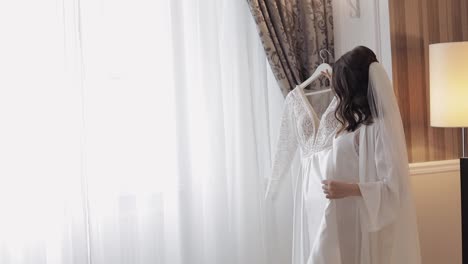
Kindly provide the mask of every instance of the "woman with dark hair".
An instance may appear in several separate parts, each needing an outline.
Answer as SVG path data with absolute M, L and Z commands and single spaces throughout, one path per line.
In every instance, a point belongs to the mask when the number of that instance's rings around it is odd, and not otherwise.
M 408 164 L 405 140 L 400 114 L 391 83 L 385 71 L 373 52 L 366 47 L 359 46 L 342 56 L 333 66 L 333 75 L 322 73 L 331 79 L 333 98 L 325 108 L 315 107 L 301 88 L 297 85 L 286 97 L 277 149 L 267 192 L 267 196 L 275 191 L 277 182 L 288 171 L 296 149 L 300 149 L 301 163 L 300 173 L 295 182 L 295 199 L 293 235 L 293 264 L 417 264 L 421 263 L 415 212 L 408 175 Z

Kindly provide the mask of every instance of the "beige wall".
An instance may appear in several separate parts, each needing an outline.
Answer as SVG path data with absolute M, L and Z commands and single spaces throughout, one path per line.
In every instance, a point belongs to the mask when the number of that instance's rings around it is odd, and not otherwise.
M 420 236 L 423 264 L 461 264 L 461 228 L 460 195 L 459 166 L 458 160 L 452 160 L 448 161 L 419 163 L 411 165 L 411 181 L 415 200 L 418 219 L 418 225 Z

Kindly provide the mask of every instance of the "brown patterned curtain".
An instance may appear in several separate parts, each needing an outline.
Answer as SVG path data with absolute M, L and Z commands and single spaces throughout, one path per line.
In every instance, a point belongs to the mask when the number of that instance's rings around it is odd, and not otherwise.
M 314 71 L 317 66 L 322 63 L 319 53 L 321 49 L 326 49 L 332 54 L 331 58 L 326 51 L 322 54 L 327 56 L 327 62 L 332 64 L 333 60 L 334 48 L 332 6 L 332 0 L 247 0 L 256 23 L 258 31 L 270 65 L 284 96 L 297 84 L 299 84 L 306 80 Z M 310 88 L 317 89 L 323 84 L 318 83 L 313 83 Z

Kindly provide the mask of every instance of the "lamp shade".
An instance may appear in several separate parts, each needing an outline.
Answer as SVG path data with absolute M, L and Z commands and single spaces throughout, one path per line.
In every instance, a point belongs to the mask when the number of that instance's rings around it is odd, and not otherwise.
M 468 42 L 454 42 L 450 43 L 445 43 L 431 44 L 429 47 L 429 63 L 430 85 L 430 125 L 436 127 L 468 127 Z

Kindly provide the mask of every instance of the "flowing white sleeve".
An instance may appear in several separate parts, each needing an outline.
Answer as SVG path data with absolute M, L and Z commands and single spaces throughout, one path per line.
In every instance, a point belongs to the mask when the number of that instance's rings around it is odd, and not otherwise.
M 276 145 L 276 150 L 274 156 L 271 175 L 268 178 L 267 188 L 265 194 L 265 199 L 266 199 L 277 191 L 279 181 L 289 170 L 298 146 L 297 134 L 296 131 L 295 118 L 290 94 L 289 93 L 284 102 L 283 106 L 279 132 Z
M 358 185 L 362 194 L 364 215 L 367 227 L 369 232 L 377 231 L 395 220 L 398 212 L 400 202 L 399 187 L 399 178 L 401 173 L 405 173 L 405 165 L 407 170 L 407 165 L 400 162 L 398 157 L 394 157 L 393 159 L 389 159 L 388 152 L 386 154 L 385 144 L 382 139 L 382 135 L 377 126 L 371 126 L 364 130 L 360 130 L 365 133 L 360 138 L 360 144 L 364 143 L 364 151 L 360 150 L 360 155 L 363 154 L 365 158 L 360 158 L 360 170 L 365 170 L 360 172 L 368 175 L 360 177 L 361 181 Z

